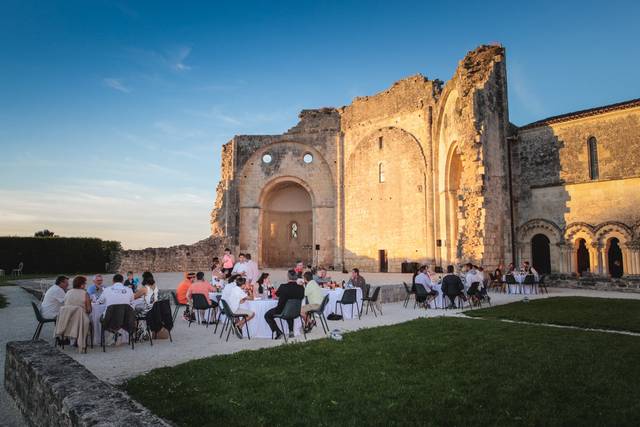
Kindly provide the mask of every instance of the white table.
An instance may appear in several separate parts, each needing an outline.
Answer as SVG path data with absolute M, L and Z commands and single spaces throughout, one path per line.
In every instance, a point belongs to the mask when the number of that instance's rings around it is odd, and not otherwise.
M 340 308 L 338 308 L 336 313 L 336 302 L 340 300 L 345 290 L 346 289 L 338 288 L 332 290 L 324 288 L 322 290 L 324 295 L 329 295 L 329 301 L 325 308 L 324 312 L 325 316 L 329 316 L 331 313 L 342 314 L 344 319 L 350 319 L 356 317 L 358 317 L 357 308 L 354 304 L 353 308 L 353 317 L 352 314 L 352 307 L 346 305 L 342 307 L 342 313 L 340 312 Z M 363 296 L 361 288 L 355 288 L 357 296 L 358 306 L 362 308 L 362 300 Z
M 523 285 L 524 280 L 527 275 L 520 273 L 516 273 L 512 275 L 517 283 L 518 284 L 508 284 L 508 290 L 509 294 L 524 294 L 528 295 L 531 294 L 535 294 L 535 285 L 529 284 Z
M 241 304 L 240 303 L 240 308 L 249 310 L 255 313 L 255 317 L 248 322 L 249 331 L 251 338 L 272 338 L 271 330 L 264 317 L 267 311 L 276 307 L 278 303 L 278 299 L 257 299 L 253 300 L 248 300 Z M 302 323 L 299 317 L 294 322 L 294 335 L 297 336 L 301 334 Z M 214 301 L 219 301 L 216 297 L 221 293 L 210 293 L 210 299 Z M 289 333 L 288 325 L 286 321 L 283 321 L 284 333 Z M 225 317 L 223 314 L 220 321 L 224 322 Z M 280 327 L 280 321 L 275 319 L 278 326 Z M 246 331 L 243 326 L 243 333 L 246 333 Z

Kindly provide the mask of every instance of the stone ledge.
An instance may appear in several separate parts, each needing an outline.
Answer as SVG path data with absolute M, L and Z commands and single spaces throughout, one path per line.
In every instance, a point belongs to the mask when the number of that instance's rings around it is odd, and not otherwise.
M 153 414 L 122 391 L 100 380 L 83 366 L 65 354 L 40 339 L 39 341 L 16 341 L 7 343 L 5 366 L 5 387 L 8 393 L 15 401 L 28 423 L 32 426 L 170 426 L 173 425 Z

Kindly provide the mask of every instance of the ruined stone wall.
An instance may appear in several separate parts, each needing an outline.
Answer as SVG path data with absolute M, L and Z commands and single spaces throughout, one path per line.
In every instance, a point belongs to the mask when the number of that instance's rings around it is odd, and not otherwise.
M 221 257 L 226 246 L 234 249 L 231 238 L 213 236 L 191 245 L 181 245 L 163 248 L 149 248 L 141 250 L 126 250 L 121 252 L 118 259 L 112 267 L 113 271 L 122 273 L 127 271 L 142 272 L 140 271 L 163 272 L 190 271 L 209 271 L 213 257 Z

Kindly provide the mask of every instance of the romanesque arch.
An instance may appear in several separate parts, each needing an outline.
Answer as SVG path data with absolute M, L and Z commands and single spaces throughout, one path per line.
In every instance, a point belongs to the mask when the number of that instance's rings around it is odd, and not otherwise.
M 344 255 L 346 267 L 359 267 L 372 271 L 379 271 L 382 265 L 380 254 L 386 254 L 389 271 L 399 271 L 402 262 L 406 260 L 425 262 L 427 256 L 426 199 L 429 193 L 426 183 L 426 160 L 420 144 L 415 136 L 403 129 L 395 127 L 384 127 L 364 137 L 358 142 L 345 162 L 344 179 Z
M 598 249 L 601 251 L 600 258 L 603 274 L 620 277 L 623 273 L 630 271 L 629 262 L 631 258 L 631 254 L 628 248 L 633 239 L 633 232 L 631 228 L 622 223 L 611 221 L 598 225 L 595 231 L 595 238 Z
M 578 274 L 582 274 L 586 272 L 597 273 L 600 267 L 598 259 L 598 252 L 594 229 L 591 225 L 581 222 L 576 222 L 568 225 L 565 230 L 564 236 L 571 252 L 571 270 Z
M 547 264 L 546 255 L 541 251 L 548 250 L 548 263 L 552 272 L 559 272 L 563 271 L 561 247 L 563 240 L 563 236 L 560 228 L 554 223 L 550 221 L 542 219 L 534 219 L 525 223 L 518 228 L 518 247 L 520 251 L 517 258 L 522 261 L 529 260 L 538 269 L 544 270 L 541 266 Z M 548 248 L 540 247 L 543 243 L 539 236 L 544 236 L 547 241 Z
M 450 262 L 459 263 L 461 256 L 461 251 L 459 225 L 460 223 L 459 218 L 460 214 L 459 197 L 461 186 L 462 163 L 457 144 L 452 144 L 450 148 L 445 170 L 445 180 L 444 187 L 445 191 L 446 237 L 447 258 Z
M 265 265 L 266 242 L 270 237 L 270 223 L 273 218 L 268 215 L 270 201 L 276 191 L 289 187 L 303 188 L 308 194 L 311 202 L 311 242 L 305 242 L 305 248 L 298 258 L 307 260 L 310 251 L 312 258 L 307 261 L 328 265 L 334 264 L 335 229 L 335 189 L 333 176 L 330 167 L 320 152 L 308 145 L 295 142 L 279 141 L 259 148 L 245 162 L 239 173 L 239 222 L 240 250 L 257 254 L 259 265 Z M 306 164 L 303 159 L 305 154 L 311 154 L 314 160 Z M 309 250 L 307 246 L 320 244 L 319 252 Z M 269 164 L 263 161 L 264 154 L 269 154 L 271 158 Z

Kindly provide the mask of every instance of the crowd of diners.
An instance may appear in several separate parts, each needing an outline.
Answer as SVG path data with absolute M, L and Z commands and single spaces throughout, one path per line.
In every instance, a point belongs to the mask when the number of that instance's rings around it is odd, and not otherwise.
M 240 306 L 247 300 L 260 299 L 277 299 L 277 306 L 265 312 L 265 320 L 272 330 L 274 339 L 280 339 L 284 333 L 276 323 L 274 316 L 282 312 L 288 300 L 293 299 L 307 300 L 301 307 L 301 315 L 305 332 L 311 331 L 315 325 L 313 318 L 307 313 L 320 308 L 324 295 L 320 288 L 351 287 L 364 288 L 366 283 L 357 268 L 353 269 L 349 281 L 338 284 L 327 275 L 327 269 L 323 267 L 315 268 L 306 265 L 301 261 L 297 261 L 287 272 L 287 282 L 279 285 L 272 284 L 268 272 L 260 273 L 258 266 L 249 253 L 240 253 L 236 258 L 227 247 L 222 256 L 213 258 L 211 268 L 211 282 L 206 281 L 203 272 L 186 272 L 183 280 L 176 288 L 177 303 L 187 306 L 183 315 L 186 320 L 193 320 L 193 294 L 202 294 L 211 308 L 219 308 L 220 300 L 224 300 L 230 310 L 235 314 L 241 314 L 236 323 L 236 333 L 242 337 L 242 327 L 255 317 L 255 313 Z M 211 293 L 218 293 L 220 297 L 218 301 L 210 299 Z M 293 334 L 293 321 L 289 321 L 289 335 Z M 206 321 L 206 316 L 200 316 L 201 321 L 216 323 L 216 319 Z
M 422 286 L 426 292 L 420 294 L 416 301 L 426 307 L 430 307 L 431 302 L 442 293 L 448 299 L 448 308 L 455 308 L 457 299 L 461 298 L 465 302 L 470 298 L 472 304 L 476 305 L 485 300 L 490 300 L 488 293 L 489 286 L 493 284 L 504 291 L 507 282 L 506 277 L 518 274 L 534 276 L 536 283 L 539 278 L 538 272 L 532 267 L 528 261 L 524 261 L 520 269 L 516 269 L 514 264 L 510 263 L 506 269 L 501 263 L 492 273 L 485 270 L 482 266 L 478 266 L 472 263 L 467 263 L 457 269 L 452 265 L 447 266 L 446 272 L 431 270 L 429 265 L 421 265 L 413 275 L 412 287 L 411 291 L 416 293 L 416 286 Z M 440 284 L 440 290 L 436 289 L 435 283 Z

